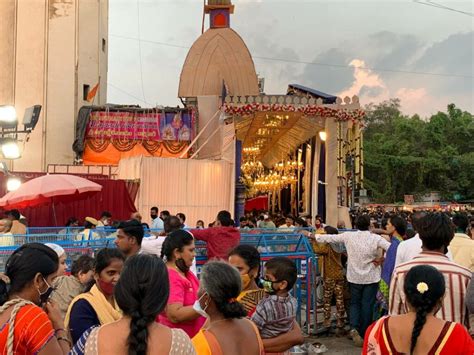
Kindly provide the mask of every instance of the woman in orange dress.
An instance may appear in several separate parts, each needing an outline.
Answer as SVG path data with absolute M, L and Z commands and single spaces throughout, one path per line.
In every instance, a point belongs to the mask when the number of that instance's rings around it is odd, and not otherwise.
M 411 310 L 408 314 L 383 317 L 369 327 L 366 332 L 363 350 L 363 354 L 377 355 L 392 354 L 411 354 L 470 355 L 474 354 L 474 343 L 467 331 L 461 324 L 445 321 L 434 316 L 441 306 L 446 287 L 443 275 L 434 267 L 427 265 L 420 265 L 414 267 L 407 273 L 404 286 L 404 291 Z
M 202 270 L 199 297 L 194 306 L 195 310 L 208 318 L 205 326 L 196 334 L 192 340 L 197 355 L 221 355 L 227 353 L 243 355 L 261 355 L 265 353 L 263 344 L 258 330 L 254 323 L 246 318 L 246 312 L 241 304 L 236 300 L 241 290 L 241 280 L 238 271 L 227 263 L 219 261 L 211 261 L 204 265 Z
M 70 349 L 70 344 L 59 310 L 52 304 L 48 300 L 53 288 L 51 287 L 58 271 L 59 261 L 57 254 L 51 249 L 43 244 L 32 243 L 23 245 L 14 252 L 8 260 L 5 273 L 6 277 L 0 280 L 0 324 L 0 354 L 33 354 L 48 355 L 67 354 Z

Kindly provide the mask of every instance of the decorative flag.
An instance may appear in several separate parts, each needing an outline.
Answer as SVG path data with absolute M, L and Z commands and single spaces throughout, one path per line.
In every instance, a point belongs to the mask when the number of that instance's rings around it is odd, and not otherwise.
M 94 89 L 90 90 L 87 96 L 87 100 L 88 102 L 92 102 L 94 99 L 97 93 L 99 87 L 99 83 L 98 83 L 92 88 Z

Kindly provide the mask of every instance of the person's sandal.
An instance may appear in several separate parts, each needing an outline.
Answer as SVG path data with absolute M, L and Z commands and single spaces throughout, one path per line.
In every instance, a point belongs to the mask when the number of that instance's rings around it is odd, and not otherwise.
M 364 342 L 362 338 L 359 334 L 356 329 L 352 329 L 350 332 L 350 334 L 355 346 L 360 347 L 362 347 Z

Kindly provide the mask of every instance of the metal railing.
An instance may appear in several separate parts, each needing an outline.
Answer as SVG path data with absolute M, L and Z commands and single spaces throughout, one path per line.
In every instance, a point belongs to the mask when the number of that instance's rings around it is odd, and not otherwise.
M 311 245 L 307 237 L 301 233 L 301 229 L 288 231 L 280 229 L 274 230 L 253 229 L 251 230 L 241 230 L 241 237 L 240 244 L 252 245 L 258 249 L 261 255 L 262 265 L 262 273 L 265 262 L 276 256 L 288 257 L 294 261 L 298 271 L 298 278 L 292 292 L 298 301 L 298 307 L 297 320 L 305 331 L 309 334 L 316 329 L 316 320 L 317 304 L 315 287 L 318 270 L 317 256 L 313 252 Z M 32 228 L 28 230 L 36 232 L 25 235 L 6 235 L 0 236 L 0 271 L 4 271 L 7 260 L 16 248 L 25 243 L 35 242 L 40 243 L 56 243 L 65 249 L 67 257 L 66 262 L 70 270 L 72 262 L 84 254 L 93 255 L 96 251 L 105 247 L 115 247 L 115 230 L 111 228 L 94 229 L 88 239 L 84 236 L 82 228 L 70 228 L 64 234 L 64 228 L 47 227 L 45 228 Z M 202 267 L 207 260 L 207 247 L 205 242 L 196 241 L 196 260 L 199 274 Z M 147 236 L 161 234 L 161 230 L 147 230 Z

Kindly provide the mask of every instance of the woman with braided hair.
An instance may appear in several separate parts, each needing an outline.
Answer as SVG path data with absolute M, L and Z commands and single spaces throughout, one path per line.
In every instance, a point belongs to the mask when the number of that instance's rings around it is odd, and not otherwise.
M 0 354 L 33 354 L 48 355 L 67 354 L 70 349 L 70 343 L 58 308 L 49 301 L 49 297 L 53 289 L 51 285 L 56 277 L 59 265 L 59 260 L 56 252 L 42 244 L 33 243 L 23 245 L 14 252 L 7 261 L 5 272 L 0 281 L 0 346 Z
M 460 324 L 443 320 L 435 317 L 436 313 L 441 307 L 446 289 L 444 277 L 437 269 L 429 265 L 419 265 L 410 269 L 405 277 L 404 292 L 410 310 L 407 314 L 383 317 L 373 324 L 367 330 L 362 354 L 411 354 L 470 355 L 474 354 L 474 343 L 466 329 Z
M 117 321 L 94 329 L 85 341 L 85 355 L 114 355 L 118 354 L 141 355 L 150 354 L 165 355 L 194 355 L 195 353 L 190 339 L 182 329 L 171 329 L 154 321 L 158 314 L 165 309 L 169 294 L 168 272 L 163 260 L 153 255 L 139 254 L 129 258 L 125 264 L 120 279 L 115 287 L 115 299 L 123 314 L 123 318 Z M 82 353 L 76 352 L 76 346 L 71 354 Z

